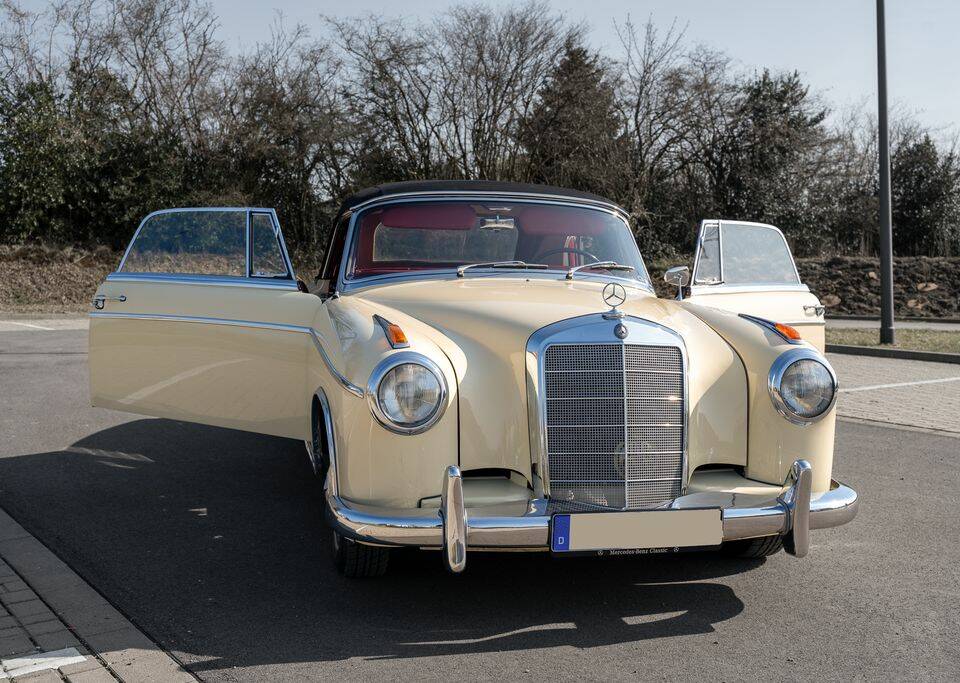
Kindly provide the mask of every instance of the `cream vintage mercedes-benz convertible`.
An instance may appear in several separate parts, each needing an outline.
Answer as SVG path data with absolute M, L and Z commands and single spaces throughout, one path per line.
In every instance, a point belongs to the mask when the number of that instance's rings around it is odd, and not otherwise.
M 322 272 L 309 288 L 295 276 L 274 211 L 259 208 L 173 209 L 145 217 L 119 265 L 96 292 L 90 328 L 91 395 L 96 406 L 305 440 L 313 470 L 321 478 L 337 567 L 348 576 L 383 574 L 392 547 L 439 549 L 449 570 L 461 572 L 470 551 L 549 551 L 557 555 L 644 554 L 715 548 L 751 558 L 786 550 L 799 557 L 808 553 L 810 530 L 845 524 L 857 514 L 857 493 L 832 479 L 837 379 L 824 355 L 823 308 L 800 280 L 786 240 L 773 226 L 720 220 L 702 222 L 693 270 L 672 268 L 665 277 L 679 289 L 675 300 L 656 297 L 623 209 L 595 195 L 549 187 L 487 182 L 438 181 L 389 184 L 361 192 L 345 202 L 334 227 Z

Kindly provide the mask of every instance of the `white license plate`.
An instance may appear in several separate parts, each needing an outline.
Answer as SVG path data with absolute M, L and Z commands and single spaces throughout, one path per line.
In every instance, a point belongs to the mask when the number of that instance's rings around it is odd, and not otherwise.
M 554 552 L 585 552 L 590 551 L 662 549 L 666 551 L 692 547 L 718 546 L 722 541 L 722 517 L 720 508 L 705 509 L 653 510 L 638 511 L 555 514 L 552 520 L 551 547 Z

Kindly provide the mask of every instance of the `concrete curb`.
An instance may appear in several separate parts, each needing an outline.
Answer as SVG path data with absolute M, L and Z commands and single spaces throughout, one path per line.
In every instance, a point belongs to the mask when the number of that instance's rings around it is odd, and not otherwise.
M 898 322 L 923 322 L 937 324 L 937 323 L 956 324 L 960 324 L 960 318 L 934 318 L 918 316 L 895 317 L 895 324 Z M 879 315 L 874 316 L 868 315 L 827 315 L 825 321 L 835 320 L 856 321 L 879 322 Z
M 960 364 L 960 354 L 874 347 L 847 345 L 840 345 L 826 344 L 826 352 L 834 353 L 909 360 L 956 364 Z
M 37 611 L 49 611 L 64 624 L 65 628 L 79 643 L 108 668 L 112 675 L 122 681 L 176 681 L 193 682 L 198 680 L 145 635 L 62 561 L 0 508 L 0 559 L 16 572 L 25 586 L 22 592 L 35 594 L 30 600 L 37 603 Z

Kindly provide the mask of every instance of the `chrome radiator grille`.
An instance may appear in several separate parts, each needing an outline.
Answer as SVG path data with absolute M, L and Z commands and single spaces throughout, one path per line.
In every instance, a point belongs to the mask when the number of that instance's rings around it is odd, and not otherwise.
M 551 498 L 555 504 L 588 508 L 596 506 L 621 509 L 651 507 L 680 496 L 683 482 L 684 418 L 685 413 L 683 359 L 680 348 L 669 346 L 645 346 L 615 343 L 555 344 L 547 347 L 543 355 L 546 416 L 546 439 Z

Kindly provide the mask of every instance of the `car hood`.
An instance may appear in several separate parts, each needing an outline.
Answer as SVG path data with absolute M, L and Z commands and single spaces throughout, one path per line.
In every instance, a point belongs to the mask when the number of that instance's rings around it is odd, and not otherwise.
M 558 321 L 610 310 L 601 293 L 607 281 L 591 279 L 575 280 L 498 276 L 441 280 L 415 280 L 363 290 L 341 297 L 342 304 L 379 314 L 434 341 L 449 359 L 456 373 L 460 429 L 460 465 L 464 470 L 495 467 L 514 470 L 529 477 L 530 463 L 525 354 L 527 341 L 535 331 Z M 706 418 L 711 451 L 703 456 L 709 462 L 742 461 L 745 456 L 746 408 L 746 381 L 742 363 L 727 343 L 695 315 L 673 300 L 660 299 L 640 287 L 626 286 L 627 301 L 618 308 L 627 315 L 655 322 L 679 333 L 686 343 L 689 369 L 688 387 L 691 410 L 690 448 L 699 447 L 700 437 L 695 436 L 695 422 Z M 717 395 L 718 401 L 703 402 Z M 718 395 L 727 392 L 726 402 Z

